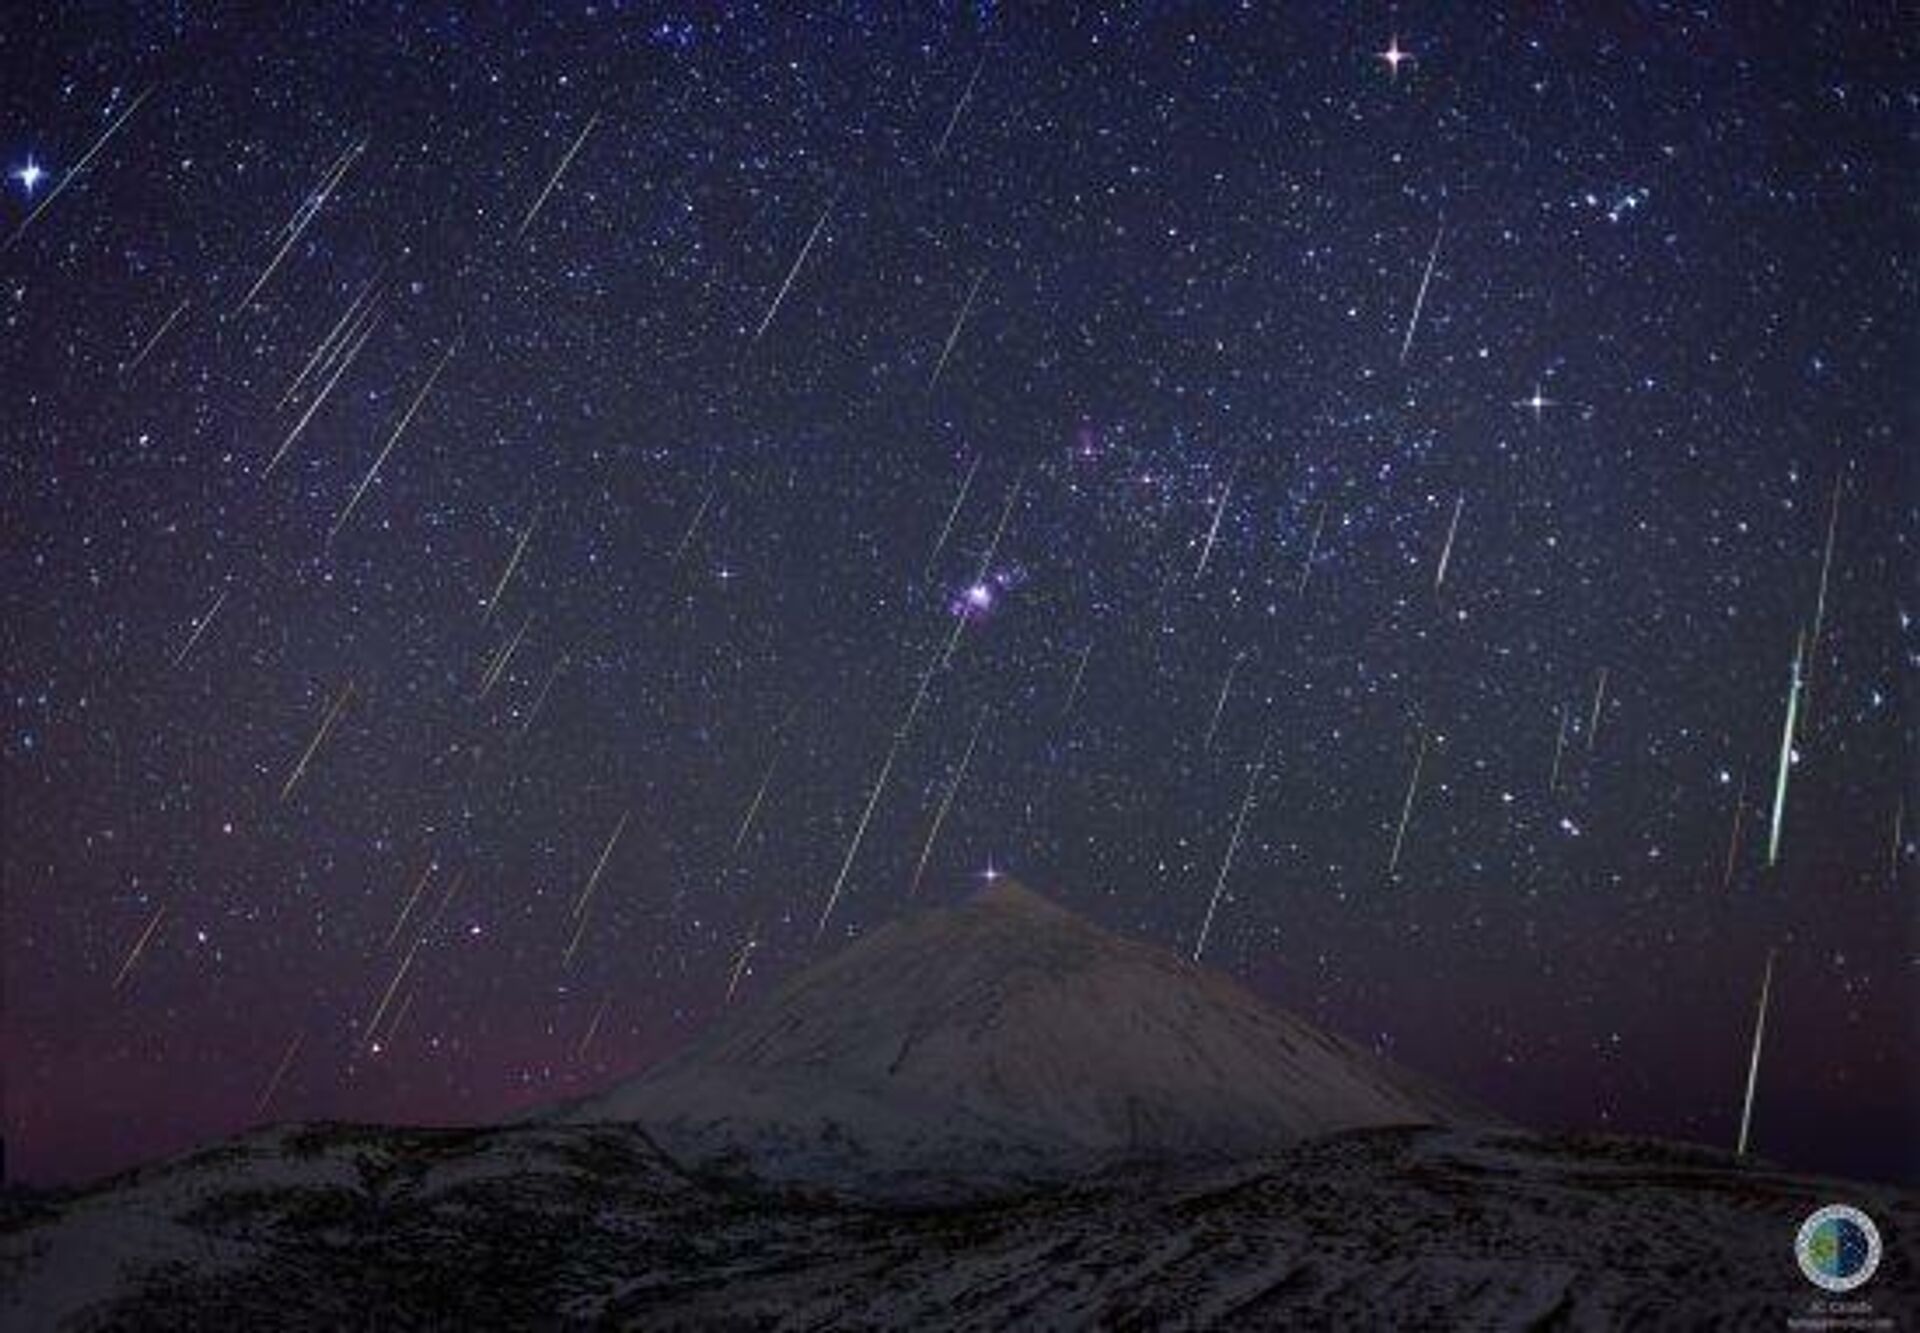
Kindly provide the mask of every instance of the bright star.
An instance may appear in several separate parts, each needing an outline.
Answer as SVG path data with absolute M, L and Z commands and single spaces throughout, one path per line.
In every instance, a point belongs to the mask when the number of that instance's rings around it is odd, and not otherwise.
M 1399 47 L 1396 33 L 1390 40 L 1389 47 L 1376 55 L 1388 65 L 1392 77 L 1396 79 L 1400 65 L 1414 58 L 1411 54 Z
M 1532 394 L 1529 398 L 1514 401 L 1514 406 L 1531 410 L 1538 422 L 1545 408 L 1555 405 L 1555 401 L 1543 396 L 1541 387 L 1537 381 Z
M 45 177 L 46 171 L 30 156 L 24 165 L 16 168 L 9 174 L 21 184 L 27 195 L 31 197 L 38 185 Z

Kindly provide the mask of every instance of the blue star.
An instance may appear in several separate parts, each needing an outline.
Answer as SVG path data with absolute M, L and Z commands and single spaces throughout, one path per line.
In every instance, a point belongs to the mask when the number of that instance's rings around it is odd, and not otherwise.
M 20 183 L 29 198 L 33 195 L 39 183 L 44 179 L 46 172 L 30 155 L 25 164 L 12 170 L 11 176 Z

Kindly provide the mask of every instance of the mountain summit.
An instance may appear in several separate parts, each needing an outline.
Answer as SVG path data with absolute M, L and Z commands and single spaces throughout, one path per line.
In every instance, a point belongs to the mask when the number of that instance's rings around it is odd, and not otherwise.
M 1000 879 L 960 907 L 928 911 L 885 926 L 785 982 L 764 999 L 725 1018 L 684 1054 L 624 1084 L 550 1114 L 569 1122 L 637 1122 L 682 1161 L 733 1164 L 763 1178 L 815 1184 L 968 1189 L 1014 1176 L 1059 1177 L 1120 1160 L 1248 1157 L 1337 1130 L 1392 1125 L 1486 1123 L 1491 1117 L 1340 1038 L 1265 1004 L 1229 978 L 1166 951 L 1113 936 L 1009 879 Z

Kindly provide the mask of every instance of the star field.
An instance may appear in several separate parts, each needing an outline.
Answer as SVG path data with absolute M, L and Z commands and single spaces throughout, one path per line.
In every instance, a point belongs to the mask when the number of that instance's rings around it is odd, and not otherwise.
M 209 8 L 132 6 L 49 14 L 7 37 L 0 366 L 4 368 L 4 1119 L 13 1173 L 70 1180 L 282 1117 L 481 1121 L 604 1085 L 680 1048 L 721 1010 L 905 910 L 960 899 L 993 866 L 1105 925 L 1191 954 L 1218 887 L 1203 961 L 1525 1123 L 1733 1142 L 1761 969 L 1779 951 L 1753 1127 L 1756 1151 L 1802 1168 L 1916 1179 L 1916 1142 L 1916 494 L 1913 475 L 1915 52 L 1892 9 L 1261 6 L 791 11 L 785 7 L 323 8 L 252 20 Z M 1806 645 L 1777 865 L 1768 850 L 1796 642 Z

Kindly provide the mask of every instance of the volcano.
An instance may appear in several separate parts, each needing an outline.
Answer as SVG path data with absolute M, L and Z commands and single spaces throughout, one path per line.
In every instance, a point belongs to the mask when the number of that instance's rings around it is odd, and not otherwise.
M 736 1168 L 763 1180 L 890 1193 L 950 1195 L 1002 1190 L 1011 1180 L 1057 1178 L 1126 1162 L 1245 1158 L 1336 1131 L 1390 1126 L 1492 1124 L 1493 1116 L 1342 1039 L 1268 1005 L 1223 975 L 1160 949 L 1111 935 L 1004 877 L 962 905 L 898 920 L 788 980 L 759 1002 L 728 1016 L 684 1054 L 627 1083 L 546 1117 L 576 1123 L 638 1122 L 671 1154 L 694 1165 Z

